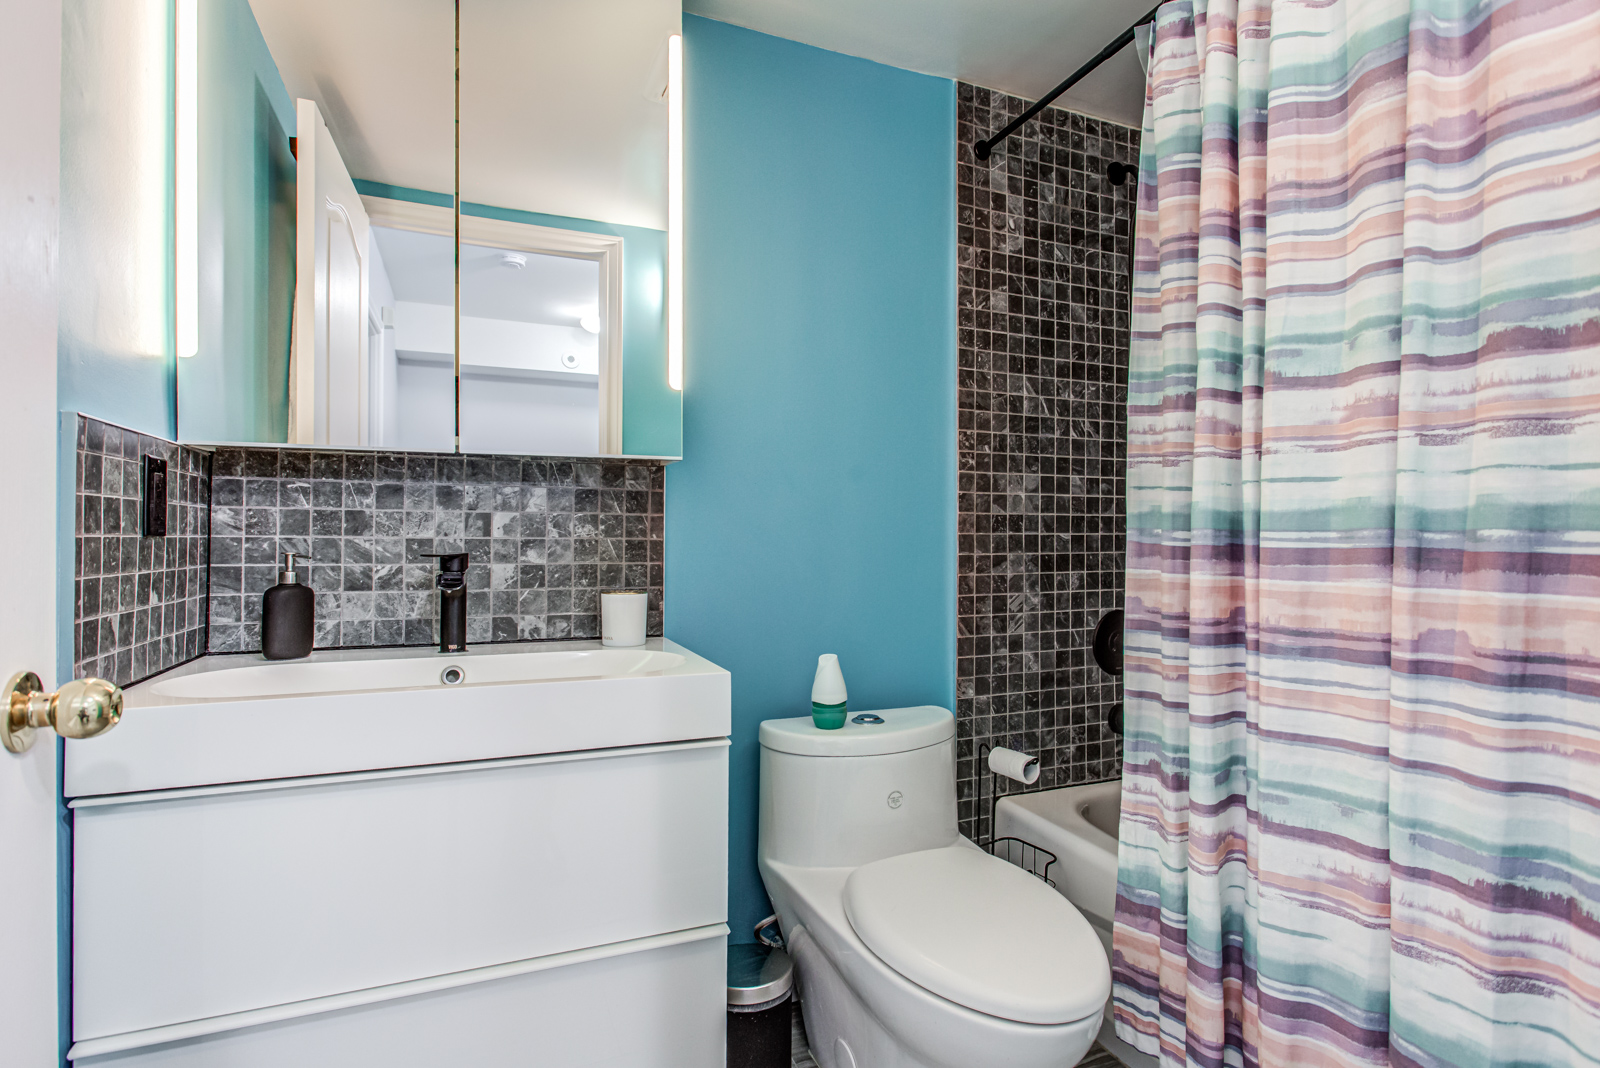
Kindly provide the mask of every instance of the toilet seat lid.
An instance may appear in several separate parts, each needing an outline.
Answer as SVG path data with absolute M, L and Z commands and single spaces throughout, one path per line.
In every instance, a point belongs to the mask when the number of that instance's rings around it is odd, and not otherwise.
M 849 876 L 844 891 L 844 907 L 851 926 L 868 947 L 899 974 L 931 992 L 975 1011 L 1024 1024 L 1064 1024 L 1100 1013 L 1110 993 L 1110 971 L 1102 946 L 1092 927 L 1071 904 L 1044 881 L 1018 867 L 969 846 L 959 845 L 895 856 L 859 867 Z

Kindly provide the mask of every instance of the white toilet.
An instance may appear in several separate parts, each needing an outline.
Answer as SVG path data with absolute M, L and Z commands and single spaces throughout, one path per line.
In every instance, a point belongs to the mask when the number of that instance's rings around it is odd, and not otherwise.
M 819 731 L 808 717 L 762 723 L 759 868 L 799 974 L 808 1039 L 820 1068 L 1066 1068 L 1077 1063 L 1094 1041 L 1110 990 L 1109 962 L 1093 929 L 1074 907 L 1039 878 L 982 851 L 957 834 L 954 783 L 954 718 L 942 707 L 916 707 L 853 715 L 842 730 Z

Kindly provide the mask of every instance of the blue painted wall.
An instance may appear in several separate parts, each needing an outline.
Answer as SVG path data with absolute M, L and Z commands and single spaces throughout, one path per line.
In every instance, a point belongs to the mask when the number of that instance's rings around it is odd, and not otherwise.
M 247 0 L 198 0 L 198 294 L 198 351 L 178 360 L 181 434 L 188 441 L 284 442 L 288 431 L 290 335 L 295 273 L 296 171 L 289 144 L 296 125 L 295 109 Z
M 735 738 L 731 755 L 730 923 L 734 942 L 752 941 L 752 926 L 770 910 L 755 865 L 760 720 L 809 713 L 809 688 L 819 653 L 839 653 L 854 709 L 953 703 L 955 534 L 955 275 L 954 84 L 686 15 L 686 324 L 683 460 L 667 469 L 666 634 L 732 671 Z

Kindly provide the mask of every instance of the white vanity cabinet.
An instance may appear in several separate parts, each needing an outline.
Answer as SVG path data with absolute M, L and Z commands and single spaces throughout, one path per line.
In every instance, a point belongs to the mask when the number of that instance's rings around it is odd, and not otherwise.
M 123 722 L 94 757 L 101 770 L 145 754 L 138 781 L 155 788 L 74 796 L 73 1061 L 81 1066 L 328 1065 L 397 1068 L 460 1064 L 714 1066 L 722 1064 L 725 990 L 728 676 L 712 665 L 666 642 L 677 663 L 652 674 L 470 684 L 496 674 L 474 659 L 515 653 L 503 646 L 450 659 L 467 667 L 468 685 L 386 691 L 398 722 L 417 696 L 480 707 L 449 729 L 465 733 L 441 749 L 474 750 L 476 731 L 520 751 L 468 760 L 372 767 L 358 751 L 321 755 L 319 773 L 209 783 L 192 753 L 151 769 L 140 727 L 170 739 L 163 716 L 196 717 L 196 700 L 162 704 L 132 688 Z M 536 737 L 506 744 L 505 716 L 536 723 L 555 708 L 568 717 L 593 716 L 601 747 L 572 749 L 568 732 L 559 751 L 539 752 Z M 305 693 L 284 697 L 200 699 L 249 741 L 251 708 L 311 699 Z M 650 709 L 631 739 L 606 734 L 607 704 L 617 698 Z M 360 716 L 364 692 L 350 694 L 346 714 Z

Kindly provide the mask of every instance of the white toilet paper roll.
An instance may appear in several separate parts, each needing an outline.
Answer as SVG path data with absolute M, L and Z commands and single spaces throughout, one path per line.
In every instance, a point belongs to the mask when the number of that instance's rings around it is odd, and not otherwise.
M 990 750 L 988 758 L 989 767 L 992 772 L 1010 779 L 1030 785 L 1036 782 L 1040 776 L 1040 769 L 1038 757 L 1001 747 L 997 747 Z
M 646 593 L 635 591 L 615 591 L 601 593 L 601 617 L 602 645 L 610 647 L 628 647 L 644 645 L 646 641 L 647 607 L 648 599 Z

